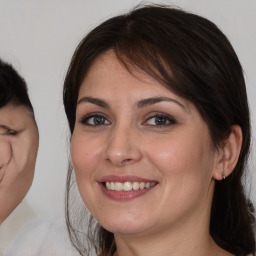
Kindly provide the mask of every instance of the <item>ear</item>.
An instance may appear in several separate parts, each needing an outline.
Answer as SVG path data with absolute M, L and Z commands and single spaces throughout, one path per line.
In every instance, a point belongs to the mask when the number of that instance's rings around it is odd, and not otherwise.
M 217 158 L 217 163 L 214 170 L 213 174 L 213 178 L 217 180 L 222 180 L 222 179 L 227 177 L 231 174 L 235 167 L 237 163 L 240 154 L 243 137 L 241 127 L 237 125 L 235 125 L 231 127 L 231 131 L 228 137 L 224 142 L 224 146 L 223 144 L 219 149 Z

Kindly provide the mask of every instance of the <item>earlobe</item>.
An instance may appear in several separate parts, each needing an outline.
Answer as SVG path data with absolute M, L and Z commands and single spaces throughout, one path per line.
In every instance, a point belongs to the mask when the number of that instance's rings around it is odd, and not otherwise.
M 243 137 L 241 127 L 237 125 L 235 125 L 231 127 L 231 131 L 228 137 L 224 142 L 224 145 L 219 149 L 218 160 L 217 164 L 214 171 L 213 176 L 216 180 L 222 180 L 226 178 L 231 174 L 235 167 L 237 163 L 240 154 L 242 143 Z

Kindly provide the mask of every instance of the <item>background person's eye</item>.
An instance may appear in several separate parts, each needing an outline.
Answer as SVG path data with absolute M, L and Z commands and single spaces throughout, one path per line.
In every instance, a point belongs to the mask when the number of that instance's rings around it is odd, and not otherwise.
M 87 116 L 83 118 L 82 118 L 80 122 L 84 125 L 93 126 L 107 125 L 111 123 L 107 120 L 107 118 L 101 115 L 89 115 L 91 116 Z
M 0 134 L 3 135 L 16 135 L 17 133 L 17 132 L 4 125 L 0 125 Z
M 16 131 L 9 129 L 8 129 L 6 133 L 8 135 L 16 135 L 18 133 Z
M 155 116 L 148 118 L 145 123 L 146 125 L 157 126 L 166 126 L 171 125 L 176 123 L 176 120 L 169 116 L 163 115 L 155 115 Z

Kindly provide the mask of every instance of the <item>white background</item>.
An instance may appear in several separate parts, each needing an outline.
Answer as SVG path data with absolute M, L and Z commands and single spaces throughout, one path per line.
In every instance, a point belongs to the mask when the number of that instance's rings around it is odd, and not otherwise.
M 0 55 L 3 59 L 13 63 L 14 67 L 23 75 L 27 82 L 31 99 L 34 107 L 40 133 L 40 145 L 34 182 L 27 196 L 27 200 L 37 214 L 42 215 L 54 214 L 63 212 L 64 204 L 65 181 L 67 169 L 68 143 L 68 129 L 62 101 L 62 89 L 64 77 L 71 57 L 75 48 L 79 42 L 88 31 L 104 20 L 129 9 L 141 2 L 134 0 L 0 0 Z M 256 0 L 174 0 L 172 1 L 153 1 L 157 3 L 163 3 L 174 4 L 208 18 L 217 24 L 228 37 L 233 45 L 244 68 L 252 117 L 253 136 L 253 146 L 256 146 L 256 77 L 255 73 L 256 53 Z M 253 200 L 256 204 L 256 190 L 254 185 L 256 180 L 256 149 L 250 158 L 250 167 L 251 173 L 248 178 L 253 186 L 247 186 Z

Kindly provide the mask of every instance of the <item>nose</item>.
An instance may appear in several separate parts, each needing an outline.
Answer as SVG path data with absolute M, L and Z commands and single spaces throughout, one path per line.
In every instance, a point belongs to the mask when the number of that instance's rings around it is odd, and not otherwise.
M 110 162 L 114 165 L 120 167 L 125 165 L 134 163 L 138 161 L 142 158 L 142 153 L 141 148 L 138 131 L 137 132 L 135 128 L 133 129 L 128 126 L 125 127 L 124 125 L 117 125 L 111 132 L 111 134 L 109 134 L 106 149 L 106 160 Z

